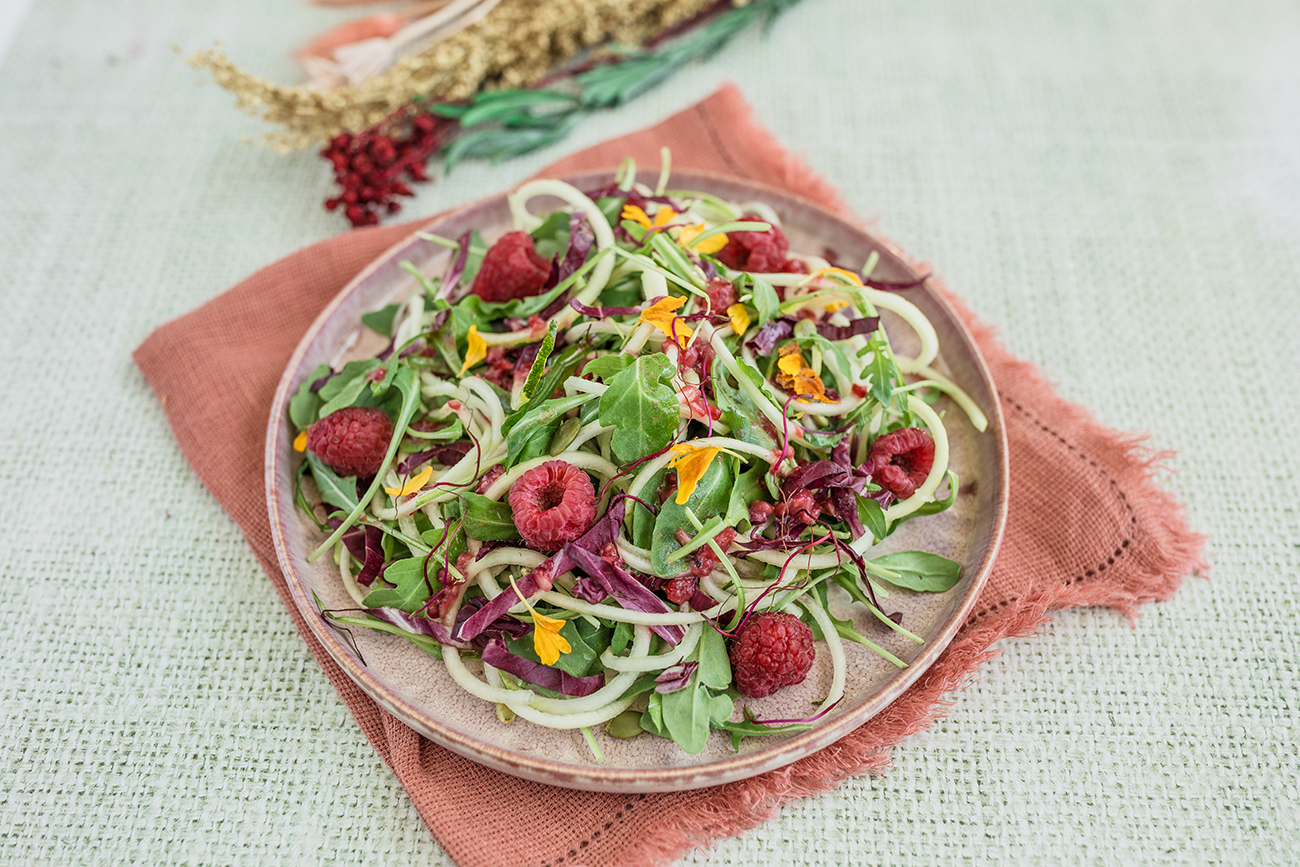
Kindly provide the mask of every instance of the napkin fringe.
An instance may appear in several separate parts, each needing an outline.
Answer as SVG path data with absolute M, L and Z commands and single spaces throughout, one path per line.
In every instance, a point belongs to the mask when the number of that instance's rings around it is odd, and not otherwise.
M 1145 536 L 1128 564 L 1129 576 L 1118 586 L 1108 577 L 1076 584 L 1065 578 L 1059 583 L 1023 598 L 1004 609 L 967 622 L 942 656 L 914 685 L 873 719 L 869 730 L 862 728 L 816 753 L 782 769 L 721 788 L 716 795 L 686 807 L 643 836 L 618 861 L 655 866 L 672 864 L 692 849 L 701 848 L 769 821 L 787 803 L 833 790 L 852 777 L 866 773 L 881 775 L 890 767 L 893 747 L 905 738 L 927 729 L 951 711 L 954 702 L 944 697 L 966 686 L 984 664 L 1001 654 L 1000 639 L 1030 636 L 1052 621 L 1051 612 L 1075 606 L 1104 606 L 1121 611 L 1135 627 L 1139 606 L 1173 597 L 1188 572 L 1206 576 L 1209 568 L 1201 553 L 1207 537 L 1190 530 L 1183 505 L 1155 481 L 1174 453 L 1148 448 L 1148 434 L 1125 434 L 1102 425 L 1088 409 L 1060 398 L 1038 366 L 1015 357 L 1001 345 L 996 329 L 976 318 L 965 304 L 935 280 L 946 299 L 957 309 L 1003 386 L 1019 394 L 1035 389 L 1051 396 L 1054 422 L 1100 442 L 1114 458 L 1118 483 L 1144 518 Z

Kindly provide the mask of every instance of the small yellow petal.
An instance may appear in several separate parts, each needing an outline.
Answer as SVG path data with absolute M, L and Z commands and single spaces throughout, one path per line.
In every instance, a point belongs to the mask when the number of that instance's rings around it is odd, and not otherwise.
M 308 432 L 305 430 L 299 433 L 295 438 L 293 442 L 293 447 L 295 451 L 301 453 L 305 451 L 308 437 Z
M 654 227 L 661 227 L 667 224 L 678 215 L 672 208 L 666 207 L 660 208 L 656 214 L 654 220 Z
M 479 334 L 475 325 L 471 325 L 467 337 L 468 344 L 463 365 L 458 375 L 463 377 L 469 369 L 483 360 L 486 356 L 487 345 L 485 341 Z
M 799 374 L 806 367 L 806 363 L 799 352 L 783 355 L 778 362 L 778 366 L 781 371 L 793 377 Z
M 392 496 L 406 496 L 418 492 L 430 479 L 433 471 L 432 466 L 426 466 L 422 471 L 407 481 L 405 484 L 398 488 L 393 488 L 385 487 L 383 491 Z
M 726 312 L 731 321 L 735 333 L 739 336 L 743 336 L 752 321 L 744 305 L 739 302 L 728 307 Z
M 683 321 L 677 321 L 674 312 L 686 302 L 686 298 L 666 297 L 640 313 L 639 321 L 650 324 L 669 337 L 675 337 L 680 347 L 685 348 L 690 338 L 693 334 L 693 330 Z
M 715 446 L 699 447 L 683 443 L 674 446 L 670 451 L 677 456 L 667 465 L 677 471 L 678 481 L 676 500 L 677 505 L 684 505 L 694 492 L 701 478 L 707 471 L 721 448 Z
M 842 301 L 834 301 L 825 305 L 825 311 L 828 313 L 833 313 L 848 306 L 848 302 Z
M 858 286 L 862 286 L 863 282 L 860 276 L 850 271 L 835 267 L 821 268 L 814 272 L 810 277 L 829 276 L 834 275 L 839 276 Z
M 652 228 L 652 224 L 649 217 L 643 209 L 637 206 L 626 203 L 621 213 L 621 219 L 633 221 L 648 229 Z
M 558 661 L 560 654 L 566 654 L 571 652 L 571 645 L 560 633 L 565 621 L 545 616 L 538 613 L 530 608 L 535 625 L 534 632 L 534 649 L 541 661 L 548 666 L 553 665 Z
M 705 224 L 701 223 L 683 228 L 678 237 L 678 242 L 684 247 L 693 249 L 704 254 L 714 254 L 727 245 L 728 239 L 725 233 L 711 236 L 695 244 L 695 239 L 704 233 L 706 229 Z

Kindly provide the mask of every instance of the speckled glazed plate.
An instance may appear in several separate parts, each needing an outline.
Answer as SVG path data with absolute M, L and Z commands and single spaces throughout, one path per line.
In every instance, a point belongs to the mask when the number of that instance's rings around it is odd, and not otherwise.
M 903 612 L 905 625 L 927 640 L 919 646 L 881 628 L 861 607 L 832 603 L 832 612 L 855 617 L 858 628 L 910 663 L 902 671 L 859 645 L 848 643 L 848 685 L 844 699 L 808 732 L 744 740 L 736 753 L 727 735 L 713 732 L 703 753 L 689 756 L 669 740 L 647 735 L 621 741 L 595 731 L 606 761 L 597 765 L 579 732 L 550 730 L 519 719 L 507 726 L 498 721 L 494 706 L 462 691 L 433 657 L 401 638 L 358 628 L 349 630 L 362 656 L 321 618 L 312 598 L 314 593 L 330 608 L 354 608 L 329 557 L 310 565 L 305 558 L 322 540 L 314 525 L 294 508 L 293 484 L 297 461 L 286 405 L 315 366 L 355 354 L 361 315 L 410 294 L 416 282 L 398 263 L 407 259 L 429 273 L 442 273 L 450 251 L 411 236 L 366 268 L 318 317 L 291 358 L 276 395 L 269 422 L 266 457 L 268 507 L 278 555 L 294 599 L 319 640 L 347 674 L 383 707 L 430 739 L 477 762 L 516 776 L 570 788 L 622 792 L 681 790 L 720 784 L 782 767 L 837 740 L 885 708 L 935 661 L 973 606 L 991 568 L 1005 523 L 1007 494 L 1006 438 L 994 385 L 973 340 L 951 308 L 928 283 L 906 293 L 931 319 L 940 337 L 940 365 L 988 413 L 990 428 L 978 435 L 959 409 L 941 400 L 952 448 L 951 465 L 960 476 L 963 493 L 949 511 L 905 524 L 878 551 L 916 549 L 938 552 L 963 564 L 961 583 L 941 595 L 892 590 L 887 607 Z M 732 202 L 764 201 L 776 211 L 795 251 L 821 254 L 828 249 L 847 267 L 860 267 L 874 250 L 881 257 L 874 276 L 888 280 L 913 280 L 917 276 L 896 249 L 818 206 L 773 189 L 727 177 L 679 171 L 672 179 L 673 188 L 708 191 Z M 810 716 L 828 688 L 832 671 L 823 652 L 805 682 L 750 704 L 760 718 L 798 718 Z M 453 238 L 474 227 L 490 241 L 512 228 L 505 196 L 496 196 L 433 221 L 426 230 Z M 910 354 L 908 328 L 886 317 L 885 324 L 897 348 Z M 597 189 L 611 181 L 611 171 L 570 178 L 581 189 Z M 536 212 L 549 206 L 543 199 L 530 205 Z

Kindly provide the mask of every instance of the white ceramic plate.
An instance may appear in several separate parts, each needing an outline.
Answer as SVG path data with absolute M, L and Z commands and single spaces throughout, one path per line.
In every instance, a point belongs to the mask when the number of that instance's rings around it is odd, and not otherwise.
M 329 557 L 308 565 L 305 556 L 323 540 L 313 524 L 293 508 L 293 478 L 297 460 L 286 406 L 301 383 L 320 362 L 336 362 L 357 339 L 361 315 L 410 294 L 416 283 L 398 264 L 406 259 L 432 274 L 445 268 L 451 252 L 412 236 L 389 250 L 367 268 L 321 313 L 294 352 L 278 388 L 269 422 L 266 458 L 268 507 L 278 556 L 295 600 L 322 644 L 349 676 L 382 706 L 431 740 L 483 764 L 520 777 L 571 788 L 625 792 L 682 790 L 742 779 L 786 765 L 837 740 L 882 710 L 934 662 L 970 611 L 991 568 L 1005 523 L 1007 482 L 1005 433 L 995 389 L 973 340 L 948 304 L 927 284 L 906 293 L 931 319 L 940 337 L 940 365 L 988 414 L 990 425 L 978 435 L 959 409 L 941 400 L 952 448 L 951 464 L 966 491 L 949 511 L 905 524 L 878 551 L 914 549 L 934 551 L 964 564 L 959 585 L 942 595 L 892 591 L 886 607 L 904 612 L 904 625 L 927 640 L 921 647 L 883 629 L 858 606 L 854 616 L 859 629 L 910 663 L 903 671 L 856 644 L 845 643 L 850 662 L 845 698 L 809 731 L 788 735 L 746 739 L 735 753 L 726 734 L 713 733 L 701 755 L 687 755 L 669 740 L 647 735 L 623 741 L 597 733 L 606 761 L 598 766 L 579 732 L 549 730 L 518 719 L 507 726 L 498 721 L 493 705 L 468 695 L 452 681 L 440 662 L 406 640 L 360 628 L 349 630 L 366 662 L 321 618 L 311 597 L 315 592 L 329 608 L 354 608 Z M 820 254 L 829 248 L 846 267 L 860 267 L 873 250 L 881 257 L 873 276 L 888 280 L 912 280 L 918 277 L 891 246 L 814 204 L 751 182 L 694 172 L 678 172 L 672 188 L 707 191 L 733 202 L 763 201 L 775 209 L 795 251 Z M 805 682 L 750 704 L 761 718 L 801 718 L 811 715 L 830 684 L 830 664 L 822 652 Z M 425 230 L 453 238 L 474 227 L 490 242 L 513 227 L 504 195 L 473 204 L 431 223 Z M 581 189 L 595 189 L 610 183 L 612 172 L 596 172 L 568 179 Z M 885 324 L 896 346 L 907 352 L 908 329 L 886 315 Z

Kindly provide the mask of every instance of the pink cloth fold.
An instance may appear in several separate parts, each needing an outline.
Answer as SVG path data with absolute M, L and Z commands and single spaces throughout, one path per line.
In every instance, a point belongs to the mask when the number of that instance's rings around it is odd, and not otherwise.
M 1172 596 L 1185 574 L 1202 568 L 1202 537 L 1188 530 L 1181 505 L 1152 481 L 1159 456 L 1144 449 L 1140 438 L 1105 429 L 1085 409 L 1061 399 L 1033 366 L 1010 355 L 984 326 L 951 294 L 987 360 L 1002 398 L 1010 451 L 1010 506 L 1005 539 L 991 577 L 973 613 L 938 662 L 886 710 L 840 741 L 781 770 L 711 789 L 634 796 L 570 791 L 524 781 L 487 769 L 424 739 L 377 706 L 340 670 L 315 640 L 292 602 L 273 550 L 261 475 L 267 415 L 283 367 L 314 317 L 365 265 L 411 231 L 412 224 L 358 230 L 310 246 L 259 271 L 202 307 L 155 330 L 133 355 L 164 406 L 175 436 L 199 477 L 240 526 L 311 650 L 376 749 L 403 784 L 436 840 L 461 867 L 557 867 L 671 863 L 689 849 L 759 824 L 792 799 L 832 788 L 851 775 L 886 770 L 892 747 L 945 711 L 944 695 L 963 686 L 982 662 L 996 655 L 996 640 L 1032 633 L 1053 610 L 1078 605 L 1105 605 L 1133 615 L 1143 603 Z M 651 128 L 589 148 L 549 167 L 543 174 L 562 174 L 613 165 L 628 155 L 645 164 L 657 163 L 661 145 L 671 147 L 676 165 L 763 181 L 851 216 L 837 190 L 782 147 L 757 121 L 737 88 L 729 87 Z

